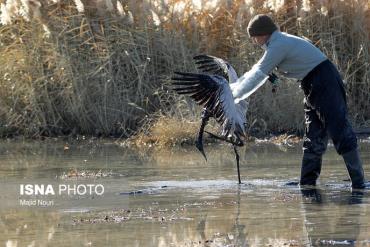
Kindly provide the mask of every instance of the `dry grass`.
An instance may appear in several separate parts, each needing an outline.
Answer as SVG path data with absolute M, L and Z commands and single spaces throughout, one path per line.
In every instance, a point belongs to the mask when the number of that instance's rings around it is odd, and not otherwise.
M 0 33 L 1 51 L 0 63 L 6 65 L 0 68 L 1 80 L 1 108 L 2 135 L 12 133 L 30 136 L 49 135 L 79 134 L 113 136 L 129 136 L 137 127 L 139 122 L 147 115 L 156 111 L 167 104 L 161 102 L 159 91 L 163 89 L 163 85 L 175 69 L 186 64 L 190 59 L 188 50 L 178 37 L 168 32 L 158 32 L 152 26 L 142 27 L 130 26 L 121 18 L 108 17 L 103 21 L 90 19 L 86 16 L 78 13 L 68 5 L 52 5 L 44 11 L 48 12 L 47 23 L 51 36 L 47 39 L 39 21 L 27 22 L 19 18 L 13 23 L 1 27 Z
M 370 123 L 369 88 L 370 79 L 369 48 L 370 18 L 369 3 L 365 0 L 315 2 L 303 0 L 269 1 L 262 0 L 252 1 L 216 1 L 214 6 L 209 4 L 199 8 L 190 1 L 171 0 L 166 4 L 162 1 L 85 1 L 39 1 L 1 0 L 2 6 L 0 33 L 0 88 L 0 135 L 5 136 L 20 134 L 33 137 L 77 134 L 100 136 L 129 136 L 144 128 L 156 131 L 153 143 L 157 143 L 160 135 L 170 136 L 175 134 L 163 127 L 159 135 L 161 123 L 173 124 L 180 134 L 175 139 L 181 140 L 191 133 L 176 127 L 181 120 L 185 126 L 192 126 L 199 117 L 199 108 L 187 99 L 173 94 L 167 85 L 174 70 L 195 71 L 192 56 L 199 53 L 208 53 L 222 57 L 231 62 L 240 74 L 249 69 L 259 58 L 262 52 L 250 43 L 246 33 L 246 27 L 251 16 L 257 13 L 270 13 L 281 25 L 281 30 L 311 38 L 339 67 L 346 81 L 351 116 L 356 126 L 365 126 Z M 272 95 L 270 86 L 266 85 L 251 97 L 249 117 L 250 130 L 264 134 L 274 132 L 302 132 L 303 125 L 302 94 L 295 82 L 283 80 L 276 95 Z M 25 3 L 30 5 L 23 12 L 13 11 Z M 159 119 L 156 127 L 147 125 L 149 119 Z M 172 142 L 166 136 L 160 145 Z M 150 138 L 141 133 L 142 138 Z
M 144 126 L 140 132 L 136 135 L 132 137 L 129 141 L 130 144 L 140 148 L 146 147 L 147 148 L 166 148 L 186 144 L 192 144 L 195 142 L 198 130 L 200 125 L 200 121 L 189 121 L 181 119 L 174 117 L 169 117 L 161 116 L 152 123 L 147 123 L 148 127 Z M 209 130 L 215 128 L 208 127 Z

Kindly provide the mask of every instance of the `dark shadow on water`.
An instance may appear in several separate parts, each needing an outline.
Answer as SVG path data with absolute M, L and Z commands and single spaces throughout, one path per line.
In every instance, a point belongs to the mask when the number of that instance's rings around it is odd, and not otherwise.
M 248 246 L 247 233 L 246 225 L 241 222 L 242 221 L 240 217 L 241 215 L 241 192 L 243 188 L 239 185 L 236 193 L 235 202 L 236 206 L 235 219 L 229 231 L 226 233 L 221 234 L 220 238 L 221 237 L 226 245 L 227 246 Z M 196 229 L 200 237 L 202 243 L 204 243 L 204 246 L 214 246 L 212 245 L 208 245 L 214 243 L 218 240 L 214 237 L 207 238 L 205 231 L 206 231 L 206 225 L 208 220 L 208 224 L 212 225 L 213 224 L 211 219 L 207 218 L 208 215 L 206 213 L 203 215 L 201 215 Z
M 237 202 L 236 200 L 237 206 L 237 210 L 235 220 L 235 222 L 232 229 L 231 230 L 232 234 L 233 232 L 235 237 L 235 241 L 234 245 L 237 246 L 246 246 L 247 242 L 246 225 L 245 225 L 240 222 L 241 202 L 240 200 L 241 196 L 241 186 L 238 187 L 237 196 Z
M 306 201 L 309 201 L 313 203 L 320 204 L 322 203 L 322 194 L 320 190 L 315 188 L 301 188 L 301 192 L 303 197 Z
M 306 227 L 311 246 L 353 246 L 358 245 L 361 241 L 358 239 L 361 231 L 361 215 L 364 214 L 363 207 L 359 207 L 368 195 L 368 193 L 361 191 L 326 191 L 316 188 L 301 188 L 303 213 L 305 217 Z M 333 209 L 337 209 L 334 213 Z
M 363 203 L 363 199 L 365 195 L 365 192 L 363 191 L 352 191 L 351 195 L 348 200 L 348 203 L 349 205 L 354 204 L 361 204 Z

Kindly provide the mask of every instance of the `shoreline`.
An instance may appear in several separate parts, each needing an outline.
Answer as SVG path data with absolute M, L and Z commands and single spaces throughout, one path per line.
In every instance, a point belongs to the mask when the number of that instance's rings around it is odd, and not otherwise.
M 195 135 L 173 140 L 173 142 L 162 145 L 161 140 L 156 139 L 149 136 L 144 140 L 137 141 L 138 134 L 127 138 L 111 137 L 102 137 L 78 135 L 74 136 L 62 136 L 52 137 L 44 136 L 33 138 L 22 136 L 16 136 L 4 138 L 0 138 L 1 142 L 50 142 L 63 142 L 66 144 L 65 149 L 68 149 L 68 145 L 72 145 L 76 144 L 83 145 L 116 145 L 124 148 L 143 149 L 147 150 L 150 149 L 169 149 L 179 147 L 184 147 L 184 148 L 193 146 L 196 138 L 196 133 Z M 254 144 L 269 143 L 277 145 L 285 145 L 290 146 L 302 142 L 305 137 L 287 133 L 283 133 L 279 134 L 270 134 L 263 136 L 259 135 L 253 136 L 249 136 L 244 140 L 246 144 L 256 143 Z M 370 133 L 366 130 L 365 132 L 355 131 L 359 142 L 370 142 Z M 224 142 L 212 138 L 208 136 L 204 136 L 204 145 L 218 145 Z

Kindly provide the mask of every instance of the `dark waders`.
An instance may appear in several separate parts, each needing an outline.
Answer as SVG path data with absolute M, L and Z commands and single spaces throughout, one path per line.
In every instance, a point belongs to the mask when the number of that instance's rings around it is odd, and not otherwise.
M 353 188 L 364 188 L 364 173 L 357 149 L 357 139 L 355 134 L 348 119 L 346 97 L 343 83 L 335 66 L 327 59 L 314 68 L 301 82 L 301 86 L 304 92 L 305 98 L 304 108 L 305 114 L 305 136 L 303 146 L 303 154 L 300 185 L 315 185 L 316 181 L 320 174 L 322 162 L 322 156 L 326 150 L 329 136 L 332 139 L 337 153 L 343 156 L 349 175 L 351 179 Z

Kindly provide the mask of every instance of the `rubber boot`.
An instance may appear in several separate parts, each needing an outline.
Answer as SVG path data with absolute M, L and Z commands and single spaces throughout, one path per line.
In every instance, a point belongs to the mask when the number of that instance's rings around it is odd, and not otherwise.
M 358 150 L 356 149 L 353 150 L 342 155 L 344 160 L 350 177 L 352 182 L 352 188 L 357 189 L 364 189 L 365 187 L 364 173 Z
M 316 185 L 316 181 L 320 175 L 322 162 L 322 156 L 311 153 L 304 153 L 302 161 L 300 184 L 301 185 L 305 185 L 314 186 Z

